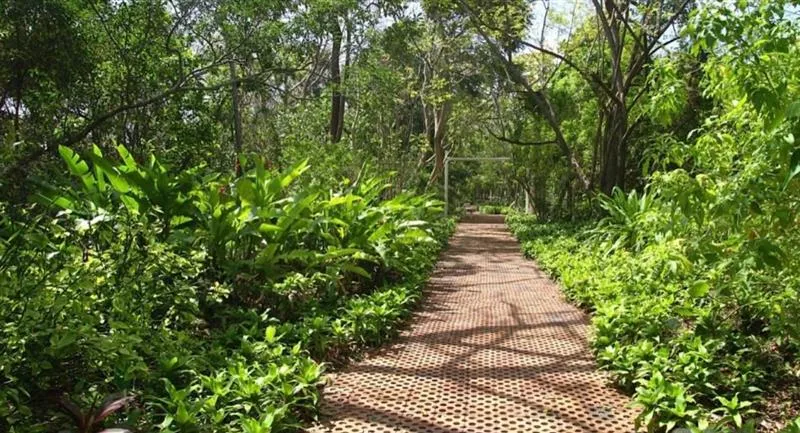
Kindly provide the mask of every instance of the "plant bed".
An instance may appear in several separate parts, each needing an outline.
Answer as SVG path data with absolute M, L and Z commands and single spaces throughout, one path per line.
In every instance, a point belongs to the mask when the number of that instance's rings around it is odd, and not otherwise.
M 60 151 L 75 182 L 43 186 L 34 203 L 19 211 L 25 217 L 12 219 L 8 211 L 0 220 L 0 340 L 0 432 L 96 432 L 112 426 L 133 431 L 192 432 L 295 432 L 316 416 L 326 366 L 342 363 L 366 347 L 378 345 L 395 335 L 418 298 L 439 252 L 454 228 L 454 220 L 441 218 L 441 203 L 426 196 L 402 194 L 385 199 L 386 179 L 361 176 L 357 182 L 346 181 L 332 189 L 299 183 L 308 167 L 303 163 L 282 173 L 271 172 L 255 161 L 241 178 L 233 179 L 198 168 L 176 175 L 153 158 L 143 165 L 133 160 L 123 147 L 115 160 L 96 150 L 84 158 L 65 148 Z
M 593 337 L 592 346 L 600 366 L 611 373 L 617 385 L 633 395 L 635 403 L 643 409 L 637 423 L 645 431 L 669 431 L 681 427 L 700 432 L 795 431 L 791 419 L 798 416 L 796 405 L 784 399 L 793 399 L 800 387 L 793 373 L 797 360 L 790 331 L 778 331 L 781 323 L 791 318 L 753 307 L 766 302 L 791 312 L 797 297 L 784 298 L 785 292 L 755 292 L 746 297 L 733 289 L 777 276 L 761 267 L 757 273 L 741 273 L 735 279 L 723 272 L 714 272 L 722 264 L 701 260 L 683 242 L 650 240 L 637 247 L 620 239 L 607 218 L 602 224 L 537 223 L 533 217 L 515 213 L 507 219 L 510 228 L 522 242 L 525 255 L 535 259 L 538 265 L 561 284 L 568 300 L 592 312 Z M 774 331 L 760 331 L 767 323 Z

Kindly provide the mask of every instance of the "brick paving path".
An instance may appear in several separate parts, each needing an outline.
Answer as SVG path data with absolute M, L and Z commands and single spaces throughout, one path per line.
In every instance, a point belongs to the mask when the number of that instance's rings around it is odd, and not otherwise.
M 584 314 L 564 301 L 558 287 L 531 262 L 522 257 L 517 243 L 506 230 L 500 219 L 481 216 L 460 224 L 450 246 L 442 256 L 428 286 L 424 303 L 397 342 L 336 374 L 324 393 L 322 423 L 309 431 L 318 433 L 407 432 L 453 433 L 524 432 L 632 432 L 635 413 L 628 405 L 628 399 L 606 385 L 605 377 L 596 370 L 587 343 L 589 328 Z

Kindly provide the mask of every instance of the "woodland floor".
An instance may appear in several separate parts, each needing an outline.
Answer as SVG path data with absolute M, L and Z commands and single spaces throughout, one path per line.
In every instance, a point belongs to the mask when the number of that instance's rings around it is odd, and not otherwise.
M 322 423 L 312 428 L 310 432 L 415 432 L 448 433 L 477 432 L 612 432 L 633 432 L 634 410 L 629 407 L 629 399 L 609 386 L 605 376 L 597 370 L 587 343 L 589 328 L 586 315 L 564 300 L 558 286 L 532 263 L 522 257 L 518 244 L 506 230 L 501 217 L 475 215 L 461 223 L 447 250 L 443 254 L 426 290 L 425 299 L 408 328 L 395 343 L 338 372 L 324 391 Z

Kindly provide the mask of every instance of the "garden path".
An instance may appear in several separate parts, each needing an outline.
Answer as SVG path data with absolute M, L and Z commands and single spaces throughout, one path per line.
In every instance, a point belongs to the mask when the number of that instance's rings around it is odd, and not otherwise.
M 596 432 L 620 433 L 633 431 L 634 410 L 630 408 L 628 398 L 608 386 L 605 376 L 597 370 L 587 343 L 589 328 L 586 315 L 564 300 L 558 287 L 530 261 L 521 256 L 518 244 L 506 230 L 501 217 L 473 216 L 460 224 L 447 250 L 443 253 L 426 290 L 424 303 L 396 342 L 335 374 L 332 383 L 324 391 L 322 423 L 309 430 L 316 433 L 409 432 L 451 433 L 526 432 Z

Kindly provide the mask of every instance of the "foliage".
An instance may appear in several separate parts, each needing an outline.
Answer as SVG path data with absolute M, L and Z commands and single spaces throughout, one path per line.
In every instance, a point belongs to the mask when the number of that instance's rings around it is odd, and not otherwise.
M 448 0 L 402 1 L 259 0 L 167 1 L 139 0 L 6 0 L 0 6 L 0 339 L 0 431 L 100 430 L 105 425 L 169 431 L 282 431 L 295 429 L 314 414 L 326 361 L 341 361 L 360 346 L 384 341 L 409 309 L 452 223 L 440 218 L 441 203 L 422 192 L 439 193 L 447 157 L 511 157 L 503 162 L 460 161 L 448 165 L 451 208 L 478 202 L 485 213 L 505 212 L 497 203 L 520 205 L 526 196 L 535 216 L 509 215 L 507 219 L 531 255 L 560 280 L 572 301 L 594 311 L 595 347 L 600 361 L 644 408 L 641 427 L 655 431 L 681 426 L 737 431 L 797 429 L 798 371 L 798 210 L 800 195 L 800 34 L 796 0 L 639 2 L 614 0 L 562 9 L 552 2 Z M 98 422 L 97 404 L 124 391 L 137 398 Z
M 782 424 L 791 432 L 790 418 L 797 416 L 792 400 L 799 390 L 797 358 L 800 348 L 800 329 L 797 325 L 800 267 L 791 251 L 797 250 L 797 212 L 800 200 L 797 178 L 800 151 L 797 146 L 800 118 L 796 109 L 800 93 L 797 84 L 797 23 L 785 18 L 786 5 L 780 2 L 740 3 L 734 8 L 713 2 L 695 11 L 686 30 L 692 40 L 690 52 L 703 57 L 701 88 L 710 112 L 687 138 L 655 131 L 644 163 L 645 185 L 637 190 L 616 189 L 608 196 L 600 194 L 594 199 L 600 217 L 578 224 L 544 224 L 518 214 L 506 220 L 524 243 L 524 251 L 560 280 L 569 299 L 593 312 L 594 348 L 601 366 L 610 371 L 621 387 L 631 392 L 642 409 L 638 425 L 649 431 L 669 431 L 677 426 L 703 432 L 712 425 L 718 431 L 777 431 Z M 674 65 L 653 76 L 659 80 L 674 81 Z M 677 90 L 672 83 L 655 99 L 672 98 Z M 669 115 L 662 117 L 662 125 L 678 112 L 668 105 Z
M 534 223 L 530 217 L 515 214 L 507 219 L 514 232 L 524 241 L 524 251 L 549 273 L 560 280 L 568 297 L 577 304 L 592 310 L 594 331 L 593 348 L 602 367 L 610 371 L 620 386 L 633 393 L 642 410 L 638 422 L 649 431 L 670 431 L 676 426 L 702 431 L 710 425 L 742 431 L 743 425 L 756 425 L 757 408 L 783 383 L 791 383 L 799 334 L 785 327 L 797 308 L 796 287 L 771 292 L 760 288 L 788 278 L 786 274 L 759 274 L 742 270 L 730 278 L 720 271 L 731 263 L 710 262 L 696 258 L 690 246 L 678 239 L 651 241 L 641 248 L 619 247 L 613 236 L 607 241 L 594 235 L 604 230 L 602 224 L 589 231 L 583 226 Z
M 513 209 L 509 206 L 489 204 L 483 204 L 478 207 L 478 211 L 483 214 L 506 215 Z
M 43 189 L 36 204 L 25 206 L 22 219 L 5 214 L 0 224 L 0 297 L 3 346 L 0 350 L 1 409 L 3 431 L 52 431 L 66 425 L 57 401 L 64 402 L 79 431 L 94 431 L 104 419 L 133 430 L 186 431 L 284 431 L 296 429 L 315 412 L 326 361 L 341 361 L 360 346 L 380 343 L 390 336 L 417 298 L 438 251 L 452 229 L 452 222 L 440 220 L 440 202 L 406 193 L 386 198 L 386 179 L 362 175 L 357 181 L 343 181 L 335 190 L 299 183 L 308 167 L 302 163 L 282 173 L 270 172 L 257 162 L 238 180 L 207 172 L 201 167 L 176 174 L 153 156 L 141 165 L 121 146 L 118 159 L 107 158 L 97 148 L 85 158 L 64 147 L 60 152 L 75 182 L 70 186 L 52 184 Z M 95 407 L 95 402 L 120 391 L 137 394 L 136 403 L 123 414 L 117 403 L 84 413 L 79 407 Z

